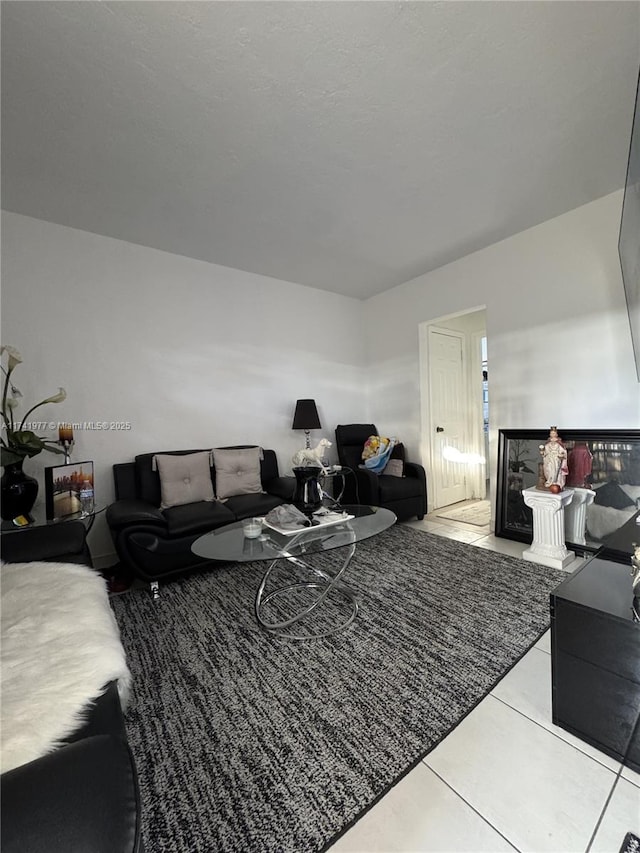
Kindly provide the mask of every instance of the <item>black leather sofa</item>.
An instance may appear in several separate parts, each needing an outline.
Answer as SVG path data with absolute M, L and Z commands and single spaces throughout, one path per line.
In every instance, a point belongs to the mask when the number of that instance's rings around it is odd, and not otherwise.
M 379 434 L 375 424 L 350 424 L 337 426 L 335 431 L 337 452 L 339 461 L 342 466 L 352 470 L 354 477 L 346 477 L 344 494 L 342 499 L 344 503 L 362 504 L 386 508 L 394 512 L 399 521 L 415 517 L 422 519 L 427 511 L 427 487 L 425 470 L 422 465 L 405 461 L 403 449 L 401 456 L 403 460 L 404 476 L 399 477 L 375 473 L 363 467 L 362 454 L 365 442 L 370 436 Z
M 255 516 L 265 516 L 272 508 L 292 500 L 295 481 L 293 477 L 280 477 L 276 455 L 273 450 L 263 449 L 260 476 L 264 492 L 260 494 L 246 494 L 230 497 L 224 502 L 197 502 L 162 510 L 159 472 L 154 470 L 153 457 L 159 454 L 182 455 L 201 451 L 196 450 L 160 451 L 138 455 L 133 462 L 118 463 L 113 466 L 116 501 L 108 507 L 106 516 L 120 562 L 140 579 L 151 584 L 155 596 L 160 581 L 190 570 L 204 568 L 211 562 L 196 556 L 191 550 L 192 543 L 204 533 L 235 521 Z M 215 467 L 211 466 L 211 476 L 215 494 Z M 227 449 L 242 449 L 256 446 L 242 445 Z
M 0 804 L 3 853 L 143 853 L 143 844 L 140 829 L 141 807 L 135 763 L 128 744 L 116 682 L 110 682 L 86 713 L 86 722 L 60 747 L 48 754 L 0 775 Z M 7 562 L 49 561 L 83 563 L 91 567 L 91 557 L 86 545 L 85 528 L 81 522 L 68 522 L 57 525 L 34 527 L 2 535 L 2 559 Z

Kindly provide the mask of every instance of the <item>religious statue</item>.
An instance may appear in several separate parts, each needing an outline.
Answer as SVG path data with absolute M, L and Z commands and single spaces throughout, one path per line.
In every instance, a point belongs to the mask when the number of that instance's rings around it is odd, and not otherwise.
M 545 487 L 551 491 L 561 491 L 564 487 L 568 473 L 567 458 L 567 452 L 557 432 L 557 427 L 552 426 L 547 441 L 544 445 L 540 445 L 540 451 L 542 458 Z

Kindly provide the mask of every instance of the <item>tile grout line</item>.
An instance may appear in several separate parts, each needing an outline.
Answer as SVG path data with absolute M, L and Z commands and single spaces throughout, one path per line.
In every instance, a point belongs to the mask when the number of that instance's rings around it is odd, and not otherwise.
M 427 762 L 428 754 L 422 760 L 428 770 L 432 773 L 460 800 L 477 815 L 486 824 L 504 840 L 512 849 L 518 853 L 522 853 L 519 848 L 514 845 L 498 828 L 491 823 L 491 821 L 480 812 L 432 767 Z
M 616 776 L 622 772 L 622 765 L 621 763 L 618 770 L 613 770 L 605 765 L 601 760 L 585 752 L 578 747 L 566 740 L 552 730 L 547 728 L 539 722 L 501 698 L 491 692 L 487 695 L 498 701 L 538 727 L 548 733 L 567 746 L 573 749 L 582 755 L 598 764 L 601 767 Z
M 615 778 L 611 789 L 604 804 L 586 849 L 585 853 L 589 853 L 606 812 L 609 807 L 614 793 L 620 779 L 624 765 L 621 764 L 620 768 Z
M 597 832 L 608 808 L 619 780 L 622 776 L 623 765 L 621 764 L 617 772 L 611 769 L 592 756 L 588 755 L 578 748 L 568 742 L 525 714 L 521 711 L 493 694 L 487 694 L 518 714 L 544 731 L 552 735 L 566 745 L 587 758 L 593 761 L 605 770 L 609 771 L 614 776 L 613 781 L 584 852 L 589 853 Z M 428 763 L 429 753 L 421 760 L 435 776 L 441 781 L 461 800 L 470 808 L 487 824 L 496 832 L 515 850 L 522 853 L 507 837 L 467 800 Z
M 629 772 L 635 772 L 629 767 L 624 764 L 621 768 L 621 778 L 625 781 L 637 788 L 640 789 L 640 779 L 637 780 L 628 778 L 623 775 L 625 769 L 631 770 Z

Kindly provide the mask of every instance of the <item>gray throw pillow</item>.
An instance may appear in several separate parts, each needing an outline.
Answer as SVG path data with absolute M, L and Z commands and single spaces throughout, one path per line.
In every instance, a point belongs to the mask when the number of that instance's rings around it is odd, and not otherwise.
M 153 458 L 160 477 L 161 493 L 161 508 L 166 509 L 172 507 L 200 501 L 215 501 L 210 468 L 210 453 L 205 451 L 183 455 L 168 455 L 158 454 Z
M 391 458 L 383 470 L 382 474 L 398 477 L 403 477 L 403 472 L 404 464 L 402 459 L 397 459 Z
M 260 447 L 239 449 L 232 448 L 226 449 L 213 449 L 213 453 L 216 475 L 216 491 L 218 499 L 222 500 L 237 495 L 263 493 L 260 472 L 260 465 L 261 451 Z

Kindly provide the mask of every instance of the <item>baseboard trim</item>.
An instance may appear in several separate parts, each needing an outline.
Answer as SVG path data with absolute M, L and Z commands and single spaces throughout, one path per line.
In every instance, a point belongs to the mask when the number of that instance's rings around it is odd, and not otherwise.
M 109 568 L 115 565 L 119 562 L 118 558 L 115 552 L 110 552 L 105 554 L 99 555 L 92 554 L 92 561 L 95 568 L 101 571 L 104 569 Z

